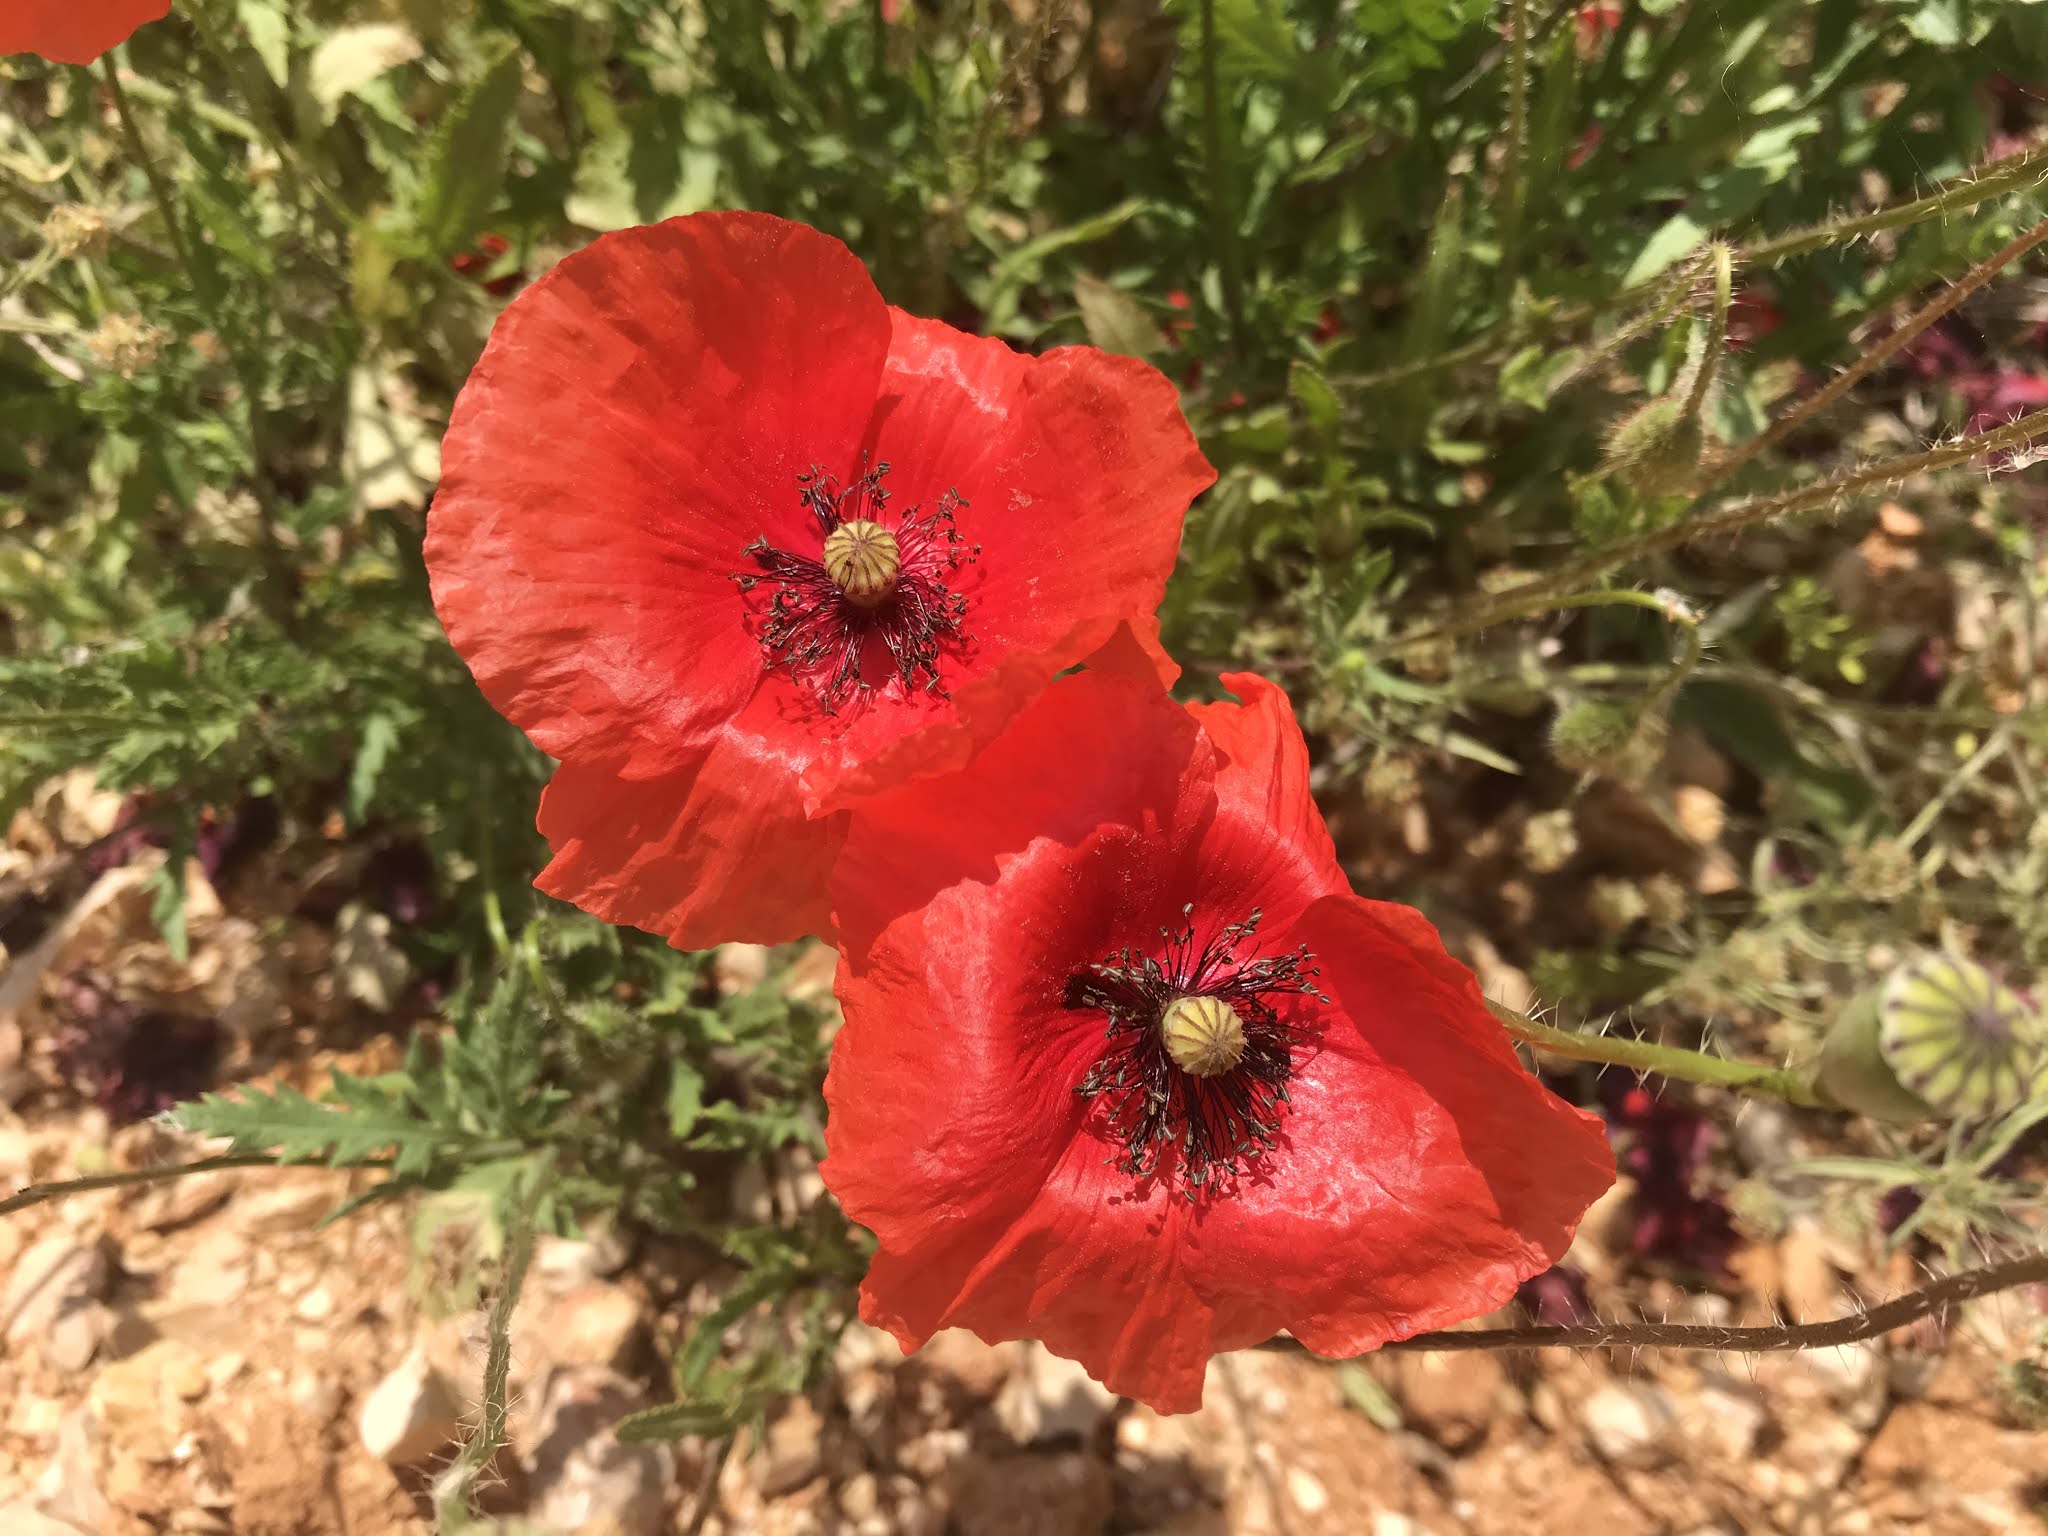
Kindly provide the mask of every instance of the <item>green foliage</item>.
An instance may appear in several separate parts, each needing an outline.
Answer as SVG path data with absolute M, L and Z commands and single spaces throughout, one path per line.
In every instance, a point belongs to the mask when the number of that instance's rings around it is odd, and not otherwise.
M 1868 953 L 1967 921 L 1989 961 L 2048 962 L 2048 842 L 2031 835 L 2047 731 L 2032 671 L 2037 530 L 2001 487 L 1953 483 L 1916 561 L 1956 572 L 1955 607 L 2013 616 L 1926 689 L 1913 678 L 1915 632 L 1837 579 L 1842 534 L 1774 515 L 1766 541 L 1690 540 L 1699 520 L 1907 449 L 1967 419 L 1950 392 L 1887 374 L 1753 459 L 1747 449 L 1818 380 L 1855 364 L 1881 326 L 1987 259 L 2039 213 L 2036 162 L 1969 179 L 2010 114 L 1983 87 L 1992 65 L 2048 69 L 2048 5 L 1917 0 L 1750 0 L 1626 7 L 1617 29 L 1585 28 L 1573 6 L 1527 6 L 1523 131 L 1510 136 L 1502 8 L 1482 0 L 1214 0 L 1214 51 L 1203 50 L 1202 6 L 902 6 L 819 0 L 530 0 L 358 11 L 269 0 L 186 0 L 122 51 L 129 142 L 102 75 L 0 63 L 0 762 L 0 811 L 80 765 L 129 795 L 173 854 L 153 893 L 165 935 L 185 943 L 181 854 L 245 803 L 273 801 L 300 846 L 337 822 L 345 848 L 417 839 L 441 899 L 401 940 L 451 990 L 406 1032 L 403 1068 L 308 1099 L 280 1086 L 206 1097 L 183 1115 L 239 1149 L 386 1170 L 369 1198 L 423 1190 L 510 1231 L 602 1214 L 702 1244 L 731 1277 L 676 1359 L 677 1400 L 629 1426 L 633 1436 L 725 1433 L 810 1377 L 844 1315 L 861 1250 L 828 1202 L 735 1219 L 723 1199 L 732 1171 L 816 1158 L 826 1022 L 782 974 L 728 996 L 704 962 L 545 904 L 527 886 L 546 854 L 530 824 L 547 763 L 483 703 L 435 625 L 421 548 L 441 429 L 503 297 L 601 230 L 710 207 L 767 208 L 845 237 L 892 302 L 1033 348 L 1082 341 L 1153 362 L 1174 379 L 1219 482 L 1191 512 L 1163 620 L 1196 693 L 1221 671 L 1262 667 L 1288 683 L 1318 751 L 1318 786 L 1333 806 L 1411 807 L 1441 796 L 1569 819 L 1587 771 L 1618 774 L 1659 805 L 1676 738 L 1707 746 L 1747 788 L 1729 839 L 1738 879 L 1673 921 L 1577 932 L 1542 891 L 1519 955 L 1546 998 L 1667 1010 L 1689 1024 L 1740 1007 L 1770 1020 L 1772 1050 L 1805 1050 Z M 1941 1192 L 1923 1229 L 1958 1243 L 2016 1197 L 1982 1162 L 1903 1144 L 1886 1177 Z M 1738 303 L 1769 314 L 1672 421 L 1715 305 L 1706 277 L 1710 241 L 1734 246 Z M 1699 613 L 1707 660 L 1676 688 L 1665 621 L 1603 605 L 1636 582 L 1670 585 Z M 1586 862 L 1553 839 L 1551 868 L 1487 871 L 1499 891 Z M 1861 501 L 1818 499 L 1861 537 Z M 1371 875 L 1429 890 L 1413 860 Z

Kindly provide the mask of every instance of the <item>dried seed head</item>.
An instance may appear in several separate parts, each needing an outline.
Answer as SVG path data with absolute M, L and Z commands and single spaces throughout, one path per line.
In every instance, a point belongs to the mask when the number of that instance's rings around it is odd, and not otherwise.
M 1244 1053 L 1246 1038 L 1242 1020 L 1236 1011 L 1220 997 L 1196 995 L 1176 998 L 1163 1012 L 1158 1029 L 1168 1055 L 1177 1067 L 1200 1078 L 1217 1077 L 1235 1067 Z
M 96 209 L 83 204 L 65 203 L 53 208 L 45 218 L 41 227 L 42 237 L 58 257 L 65 258 L 81 255 L 95 257 L 104 256 L 108 243 L 108 226 L 105 217 Z
M 1576 854 L 1579 847 L 1574 814 L 1570 809 L 1560 809 L 1532 816 L 1525 824 L 1521 835 L 1524 866 L 1537 875 L 1554 873 L 1565 867 Z
M 824 543 L 822 562 L 829 577 L 850 602 L 861 608 L 879 607 L 894 592 L 902 566 L 901 550 L 896 535 L 871 520 L 859 519 L 843 523 L 831 532 Z

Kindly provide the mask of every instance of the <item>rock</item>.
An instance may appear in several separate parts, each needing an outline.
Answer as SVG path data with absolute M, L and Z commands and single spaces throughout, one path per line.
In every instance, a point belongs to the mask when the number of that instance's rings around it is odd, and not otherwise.
M 764 981 L 768 972 L 771 949 L 766 945 L 736 941 L 720 944 L 714 952 L 711 967 L 714 982 L 721 995 L 733 996 L 750 991 Z
M 1672 1401 L 1681 1443 L 1688 1457 L 1731 1463 L 1744 1463 L 1753 1453 L 1769 1418 L 1762 1394 L 1751 1384 L 1724 1377 L 1710 1377 L 1695 1390 L 1676 1395 Z
M 535 1245 L 531 1268 L 532 1281 L 540 1288 L 557 1293 L 570 1292 L 593 1281 L 610 1278 L 623 1269 L 631 1257 L 630 1240 L 614 1226 L 606 1224 L 582 1238 L 542 1237 Z
M 1313 1517 L 1328 1507 L 1331 1498 L 1323 1483 L 1305 1468 L 1293 1467 L 1286 1472 L 1286 1484 L 1290 1500 L 1303 1515 Z
M 1507 1378 L 1503 1367 L 1492 1354 L 1473 1352 L 1437 1354 L 1396 1354 L 1387 1358 L 1393 1375 L 1392 1387 L 1408 1423 L 1448 1450 L 1455 1452 L 1467 1449 L 1484 1437 L 1494 1417 L 1495 1405 Z
M 609 1281 L 600 1280 L 586 1283 L 558 1297 L 537 1296 L 514 1325 L 515 1358 L 529 1373 L 541 1366 L 600 1366 L 626 1372 L 645 1341 L 646 1321 L 641 1297 L 633 1290 Z
M 461 1403 L 455 1391 L 430 1363 L 423 1347 L 415 1345 L 394 1369 L 381 1380 L 364 1401 L 357 1418 L 358 1437 L 370 1454 L 393 1466 L 413 1465 L 437 1454 L 462 1438 Z
M 968 1330 L 952 1328 L 939 1331 L 914 1356 L 922 1369 L 951 1380 L 969 1400 L 985 1400 L 995 1396 L 1009 1378 L 1017 1355 L 1010 1346 L 990 1345 Z
M 294 1315 L 305 1322 L 323 1322 L 333 1315 L 337 1304 L 332 1291 L 325 1284 L 319 1284 L 306 1291 L 294 1304 Z
M 858 1523 L 878 1514 L 880 1507 L 880 1488 L 878 1478 L 871 1472 L 863 1471 L 847 1481 L 839 1491 L 838 1506 L 843 1518 Z
M 11 1536 L 97 1536 L 94 1532 L 85 1531 L 80 1527 L 45 1514 L 27 1499 L 0 1504 L 0 1530 Z
M 164 1338 L 127 1358 L 105 1366 L 92 1381 L 86 1399 L 96 1435 L 124 1458 L 153 1462 L 169 1462 L 189 1426 L 185 1404 L 205 1395 L 207 1388 L 204 1359 L 188 1343 Z
M 284 1182 L 247 1192 L 235 1203 L 234 1218 L 243 1233 L 250 1237 L 270 1237 L 308 1231 L 337 1203 L 337 1190 L 327 1180 L 302 1176 L 287 1176 Z
M 1098 1536 L 1108 1529 L 1114 1507 L 1109 1464 L 1080 1452 L 1049 1456 L 1025 1453 L 972 1458 L 961 1470 L 953 1507 L 954 1522 L 961 1536 Z
M 762 1496 L 772 1498 L 795 1491 L 819 1476 L 824 1468 L 823 1439 L 825 1421 L 807 1398 L 793 1398 L 782 1414 L 769 1424 L 756 1462 L 755 1479 Z
M 1005 1381 L 996 1397 L 994 1412 L 1011 1438 L 1023 1447 L 1067 1438 L 1088 1440 L 1114 1411 L 1117 1397 L 1090 1377 L 1083 1366 L 1050 1353 L 1041 1343 L 1026 1344 L 1018 1369 Z
M 60 1231 L 42 1239 L 14 1262 L 0 1304 L 0 1328 L 10 1352 L 34 1344 L 51 1365 L 66 1372 L 83 1369 L 112 1325 L 111 1315 L 101 1303 L 111 1285 L 114 1248 L 104 1236 L 88 1240 Z
M 645 1405 L 644 1393 L 633 1383 L 603 1367 L 575 1367 L 557 1372 L 550 1380 L 542 1406 L 536 1447 L 527 1467 L 530 1495 L 525 1520 L 539 1531 L 613 1536 L 655 1536 L 661 1531 L 674 1470 L 672 1453 L 663 1446 L 621 1443 L 612 1430 L 620 1419 Z
M 57 1430 L 55 1452 L 34 1487 L 34 1503 L 45 1515 L 93 1536 L 112 1527 L 112 1513 L 99 1481 L 103 1437 L 89 1408 L 82 1408 L 68 1415 Z
M 135 1207 L 137 1225 L 146 1231 L 163 1231 L 185 1226 L 213 1212 L 231 1197 L 241 1182 L 239 1171 L 224 1169 L 183 1176 L 148 1188 Z
M 1610 1382 L 1593 1391 L 1579 1407 L 1588 1444 L 1606 1461 L 1618 1467 L 1643 1469 L 1658 1466 L 1670 1458 L 1672 1437 L 1678 1426 L 1677 1414 L 1668 1395 L 1652 1384 L 1637 1382 Z
M 1374 1513 L 1369 1536 L 1428 1536 L 1423 1528 L 1407 1516 L 1396 1512 L 1382 1510 Z
M 893 1366 L 905 1359 L 904 1352 L 892 1334 L 855 1319 L 845 1326 L 835 1347 L 833 1361 L 835 1372 L 842 1377 L 849 1376 L 868 1366 Z

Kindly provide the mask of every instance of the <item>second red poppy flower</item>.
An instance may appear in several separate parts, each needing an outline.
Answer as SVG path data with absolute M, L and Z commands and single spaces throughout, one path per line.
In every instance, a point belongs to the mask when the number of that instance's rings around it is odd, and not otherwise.
M 844 244 L 804 226 L 761 214 L 716 212 L 604 236 L 533 283 L 507 308 L 454 408 L 426 544 L 436 608 L 490 701 L 562 765 L 543 797 L 539 821 L 555 855 L 537 883 L 603 917 L 656 931 L 684 948 L 734 939 L 777 941 L 829 929 L 824 877 L 845 835 L 844 808 L 909 780 L 962 765 L 1059 672 L 1090 654 L 1125 620 L 1151 633 L 1189 502 L 1213 480 L 1165 378 L 1143 363 L 1076 346 L 1033 357 L 889 307 Z

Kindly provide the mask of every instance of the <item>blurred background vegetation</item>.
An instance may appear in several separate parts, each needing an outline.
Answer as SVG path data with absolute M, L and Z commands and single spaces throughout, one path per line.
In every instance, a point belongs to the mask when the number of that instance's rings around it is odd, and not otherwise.
M 430 610 L 420 544 L 447 408 L 505 299 L 595 232 L 709 207 L 753 207 L 809 222 L 849 242 L 894 303 L 1031 349 L 1086 340 L 1166 369 L 1222 479 L 1192 510 L 1166 617 L 1193 692 L 1246 665 L 1288 684 L 1318 751 L 1318 787 L 1359 889 L 1423 906 L 1496 995 L 1770 1058 L 1809 1052 L 1835 1007 L 1914 946 L 1952 947 L 2029 986 L 2048 946 L 2041 642 L 2043 493 L 2018 416 L 2048 402 L 2048 296 L 2007 242 L 2041 237 L 2048 6 L 2017 0 L 957 0 L 181 0 L 99 70 L 0 62 L 0 804 L 49 822 L 51 785 L 81 767 L 126 798 L 111 830 L 14 849 L 0 891 L 0 944 L 28 955 L 88 875 L 137 846 L 166 848 L 153 903 L 170 954 L 191 945 L 187 857 L 269 943 L 318 929 L 344 966 L 333 1039 L 388 1039 L 398 1055 L 318 1105 L 283 1087 L 204 1103 L 189 1123 L 298 1158 L 389 1160 L 390 1185 L 473 1199 L 497 1233 L 449 1283 L 474 1287 L 501 1258 L 503 1228 L 565 1227 L 596 1211 L 717 1249 L 741 1276 L 679 1354 L 670 1430 L 730 1427 L 817 1366 L 864 1256 L 829 1204 L 771 1198 L 736 1221 L 710 1169 L 809 1167 L 830 1009 L 804 954 L 684 956 L 534 896 L 533 806 L 549 765 L 478 697 Z M 1644 1239 L 1643 1260 L 1710 1285 L 1733 1219 L 1763 1230 L 1832 1188 L 1869 1222 L 1950 1255 L 2026 1232 L 2029 1111 L 1945 1141 L 1839 1129 L 1825 1183 L 1732 1163 L 1713 1212 L 1696 1214 L 1694 1167 L 1643 1175 L 1686 1214 Z M 176 1053 L 134 1044 L 151 1001 L 116 975 L 42 978 L 63 1030 L 34 1092 L 143 1115 L 262 1065 L 264 1051 L 200 1018 Z M 1556 1082 L 1661 1149 L 1604 1078 Z M 1887 337 L 1904 339 L 1837 399 L 1801 404 Z M 1982 433 L 1923 475 L 1883 465 Z M 741 1330 L 766 1305 L 806 1331 Z

